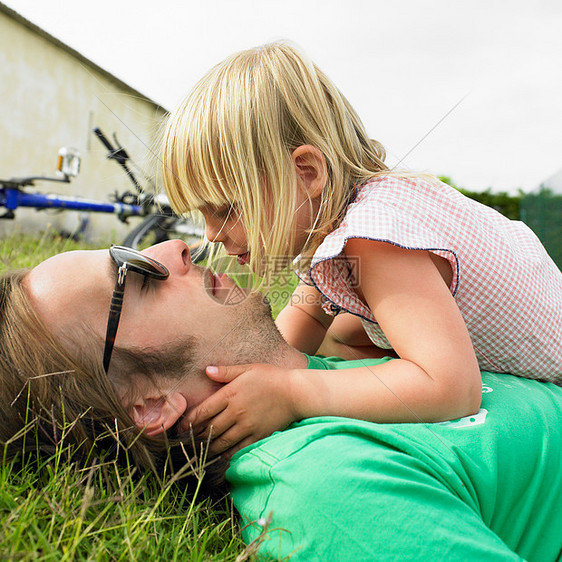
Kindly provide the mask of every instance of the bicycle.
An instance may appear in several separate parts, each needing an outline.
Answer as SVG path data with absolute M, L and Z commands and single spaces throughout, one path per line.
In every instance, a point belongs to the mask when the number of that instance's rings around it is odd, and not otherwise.
M 120 193 L 115 191 L 108 202 L 52 193 L 30 192 L 27 188 L 35 186 L 35 181 L 43 181 L 69 183 L 79 172 L 81 159 L 77 151 L 69 148 L 61 148 L 57 167 L 58 177 L 35 176 L 5 180 L 0 179 L 0 206 L 6 209 L 0 219 L 14 220 L 16 216 L 15 210 L 19 207 L 30 207 L 39 210 L 52 209 L 107 213 L 116 214 L 120 221 L 127 222 L 130 217 L 143 217 L 142 222 L 130 231 L 122 244 L 135 248 L 141 248 L 173 238 L 182 238 L 188 245 L 194 262 L 203 260 L 208 253 L 204 239 L 204 228 L 190 219 L 175 215 L 165 194 L 157 193 L 149 179 L 145 178 L 151 184 L 149 191 L 142 186 L 129 166 L 130 157 L 113 134 L 114 147 L 98 127 L 92 131 L 108 150 L 107 158 L 114 160 L 122 167 L 135 187 L 135 192 L 127 191 Z
M 195 223 L 192 219 L 178 216 L 174 213 L 167 197 L 164 193 L 158 193 L 152 181 L 146 178 L 149 183 L 149 189 L 145 189 L 139 182 L 128 165 L 130 158 L 123 146 L 118 141 L 115 134 L 113 135 L 114 147 L 100 129 L 96 127 L 93 132 L 108 151 L 107 158 L 116 161 L 123 169 L 135 188 L 136 193 L 126 192 L 121 195 L 115 194 L 115 199 L 124 202 L 135 202 L 143 207 L 146 218 L 128 234 L 124 241 L 124 245 L 135 248 L 143 248 L 169 239 L 180 238 L 188 243 L 193 261 L 200 261 L 206 257 L 208 252 L 204 239 L 205 231 L 203 226 Z

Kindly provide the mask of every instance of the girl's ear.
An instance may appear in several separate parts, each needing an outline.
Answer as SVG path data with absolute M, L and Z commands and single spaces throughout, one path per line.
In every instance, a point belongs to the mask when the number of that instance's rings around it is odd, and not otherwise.
M 322 152 L 312 145 L 301 145 L 293 151 L 292 158 L 297 176 L 299 186 L 309 195 L 312 200 L 321 195 L 327 181 L 327 167 L 326 160 Z
M 185 412 L 187 407 L 187 402 L 184 396 L 178 392 L 172 392 L 166 396 L 146 397 L 140 397 L 128 408 L 128 412 L 135 424 L 149 436 L 154 436 L 169 430 Z

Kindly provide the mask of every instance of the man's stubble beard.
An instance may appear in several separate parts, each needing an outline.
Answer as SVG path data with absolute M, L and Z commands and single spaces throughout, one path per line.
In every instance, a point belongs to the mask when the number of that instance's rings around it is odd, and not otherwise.
M 233 310 L 233 321 L 229 332 L 225 334 L 220 344 L 222 349 L 220 355 L 227 355 L 220 361 L 226 365 L 261 363 L 282 364 L 283 358 L 287 352 L 288 346 L 277 328 L 272 317 L 271 308 L 266 298 L 262 295 L 256 292 L 249 295 L 245 301 L 236 307 L 237 311 Z M 217 364 L 210 362 L 206 364 Z
M 123 354 L 130 364 L 132 356 L 136 359 L 134 368 L 129 365 L 129 370 L 150 372 L 157 377 L 165 376 L 177 379 L 197 376 L 206 377 L 205 370 L 208 365 L 235 365 L 255 363 L 268 363 L 282 366 L 290 348 L 279 332 L 273 320 L 269 303 L 258 293 L 252 293 L 240 304 L 230 306 L 230 319 L 222 325 L 222 331 L 212 343 L 194 333 L 188 337 L 183 337 L 156 350 L 114 348 L 114 357 L 111 361 L 117 366 Z

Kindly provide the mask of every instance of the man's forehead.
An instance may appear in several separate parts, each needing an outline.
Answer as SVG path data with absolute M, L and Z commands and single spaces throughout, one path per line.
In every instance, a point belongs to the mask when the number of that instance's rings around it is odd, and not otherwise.
M 60 254 L 46 260 L 31 270 L 26 280 L 26 287 L 33 304 L 43 321 L 54 330 L 73 322 L 78 315 L 83 315 L 83 319 L 97 314 L 99 308 L 105 305 L 105 301 L 109 301 L 111 295 L 112 281 L 111 272 L 112 268 L 111 260 L 106 249 L 97 251 L 74 251 Z
M 112 265 L 107 250 L 79 250 L 58 254 L 42 262 L 32 269 L 29 275 L 30 282 L 36 290 L 43 290 L 60 286 L 65 284 L 70 285 L 78 280 L 95 277 L 98 282 L 104 278 L 111 279 L 111 273 Z

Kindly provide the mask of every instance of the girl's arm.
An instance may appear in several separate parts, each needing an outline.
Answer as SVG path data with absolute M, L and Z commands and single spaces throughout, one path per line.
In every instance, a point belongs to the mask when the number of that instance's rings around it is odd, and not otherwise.
M 385 349 L 375 346 L 368 336 L 359 317 L 348 313 L 342 313 L 335 317 L 333 322 L 327 331 L 324 340 L 315 354 L 327 357 L 337 357 L 348 360 L 355 360 L 367 358 L 398 357 L 392 349 Z
M 309 416 L 330 414 L 357 417 L 375 421 L 433 421 L 464 416 L 477 411 L 481 397 L 481 379 L 478 364 L 468 331 L 456 302 L 428 252 L 402 249 L 391 244 L 358 238 L 348 240 L 345 249 L 346 255 L 355 257 L 349 262 L 358 269 L 354 272 L 359 282 L 358 295 L 371 310 L 400 359 L 376 367 L 339 371 L 337 377 L 326 386 L 314 379 L 313 372 L 303 372 L 296 378 L 295 403 L 300 404 L 299 414 Z
M 303 418 L 327 415 L 355 418 L 376 422 L 429 422 L 453 419 L 476 413 L 481 402 L 481 375 L 466 325 L 450 291 L 427 251 L 403 250 L 389 244 L 353 238 L 346 243 L 346 254 L 360 258 L 352 260 L 360 269 L 355 272 L 360 282 L 357 292 L 374 314 L 399 358 L 379 365 L 334 371 L 291 369 L 262 364 L 220 367 L 206 373 L 215 381 L 227 384 L 186 416 L 183 428 L 189 430 L 189 424 L 206 426 L 206 435 L 212 425 L 214 439 L 210 448 L 211 453 L 233 452 L 286 426 L 292 422 Z
M 315 354 L 323 341 L 327 330 L 331 325 L 333 318 L 324 313 L 321 307 L 321 297 L 317 290 L 313 287 L 300 283 L 293 293 L 289 302 L 277 317 L 276 324 L 284 338 L 290 345 L 301 351 L 310 355 Z

